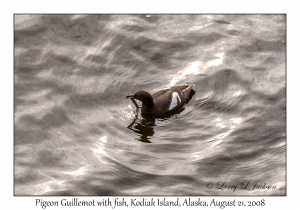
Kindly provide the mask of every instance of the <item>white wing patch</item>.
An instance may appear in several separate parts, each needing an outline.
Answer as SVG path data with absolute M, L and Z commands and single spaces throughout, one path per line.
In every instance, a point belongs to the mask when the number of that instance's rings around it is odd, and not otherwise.
M 173 92 L 172 95 L 172 100 L 170 105 L 169 110 L 171 110 L 178 105 L 178 99 L 181 104 L 181 100 L 178 93 L 177 92 Z

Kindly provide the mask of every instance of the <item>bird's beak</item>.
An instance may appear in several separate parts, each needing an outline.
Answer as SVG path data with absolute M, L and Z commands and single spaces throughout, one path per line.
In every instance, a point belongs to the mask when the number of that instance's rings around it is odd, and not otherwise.
M 134 99 L 134 96 L 133 95 L 129 95 L 124 98 L 125 99 Z

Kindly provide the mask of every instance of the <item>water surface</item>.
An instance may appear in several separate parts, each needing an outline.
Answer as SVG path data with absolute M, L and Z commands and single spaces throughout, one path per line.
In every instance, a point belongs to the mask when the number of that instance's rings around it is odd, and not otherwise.
M 14 79 L 14 169 L 14 195 L 286 195 L 286 16 L 284 15 L 152 15 L 148 17 L 144 15 L 14 15 L 14 60 L 15 64 Z M 160 89 L 183 83 L 194 83 L 196 93 L 189 104 L 180 112 L 166 119 L 146 120 L 139 115 L 135 121 L 136 110 L 130 100 L 123 100 L 125 96 L 142 89 L 152 93 Z M 262 187 L 253 189 L 256 183 Z M 234 191 L 230 186 L 238 186 Z

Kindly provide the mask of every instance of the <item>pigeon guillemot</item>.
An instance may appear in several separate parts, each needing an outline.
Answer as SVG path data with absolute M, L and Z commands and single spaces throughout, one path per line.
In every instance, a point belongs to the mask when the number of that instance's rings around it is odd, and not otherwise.
M 132 99 L 133 103 L 138 107 L 134 99 L 140 100 L 142 103 L 142 107 L 141 112 L 142 116 L 145 116 L 157 118 L 161 118 L 169 115 L 175 111 L 181 108 L 187 103 L 188 103 L 191 98 L 196 92 L 192 89 L 196 86 L 193 84 L 184 84 L 182 85 L 174 86 L 168 89 L 159 90 L 151 95 L 148 91 L 141 90 L 132 95 L 125 96 L 128 99 Z

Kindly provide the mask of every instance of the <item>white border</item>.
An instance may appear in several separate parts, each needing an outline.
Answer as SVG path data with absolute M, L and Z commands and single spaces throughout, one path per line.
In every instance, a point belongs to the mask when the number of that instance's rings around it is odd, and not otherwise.
M 1 199 L 0 206 L 8 207 L 7 209 L 30 209 L 35 208 L 35 199 L 38 197 L 14 197 L 13 192 L 13 85 L 13 14 L 16 13 L 146 13 L 240 13 L 287 13 L 287 86 L 288 90 L 287 99 L 287 148 L 288 152 L 287 157 L 287 173 L 288 177 L 286 197 L 264 197 L 267 201 L 267 205 L 263 209 L 283 208 L 289 206 L 296 206 L 298 199 L 298 181 L 295 177 L 299 177 L 298 161 L 299 157 L 298 129 L 299 103 L 299 73 L 298 62 L 299 58 L 298 53 L 299 49 L 299 18 L 296 1 L 286 2 L 270 0 L 264 1 L 259 0 L 243 1 L 237 0 L 231 1 L 225 0 L 198 1 L 194 0 L 176 1 L 164 1 L 160 0 L 142 1 L 138 0 L 132 1 L 95 1 L 63 1 L 59 0 L 45 1 L 22 1 L 19 0 L 15 1 L 7 2 L 1 4 L 1 31 L 0 35 L 1 49 L 1 89 L 1 129 L 3 133 L 1 137 L 1 189 L 0 193 Z M 252 200 L 257 200 L 263 197 L 217 197 L 215 199 L 224 200 L 231 200 L 234 198 L 245 201 Z M 214 197 L 203 197 L 204 200 L 210 200 Z M 87 199 L 92 199 L 98 197 L 83 197 Z M 63 209 L 72 209 L 72 207 L 68 208 L 64 207 Z M 133 197 L 126 197 L 127 200 Z M 58 199 L 58 197 L 53 197 L 53 199 Z M 51 199 L 51 197 L 46 197 L 47 199 Z

